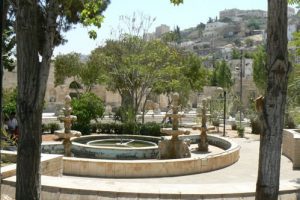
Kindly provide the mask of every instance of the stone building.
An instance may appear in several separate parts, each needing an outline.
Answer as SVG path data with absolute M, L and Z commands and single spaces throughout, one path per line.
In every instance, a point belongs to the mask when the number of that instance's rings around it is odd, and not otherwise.
M 219 12 L 219 16 L 220 20 L 223 20 L 225 18 L 231 18 L 248 17 L 253 17 L 266 18 L 267 16 L 267 11 L 259 10 L 240 10 L 235 8 L 233 9 L 226 9 Z
M 60 108 L 64 103 L 64 99 L 67 94 L 73 96 L 78 92 L 78 89 L 80 93 L 83 89 L 80 85 L 81 84 L 72 78 L 66 79 L 63 85 L 60 85 L 55 87 L 54 82 L 54 67 L 52 64 L 50 68 L 49 74 L 45 96 L 45 101 L 46 105 L 45 108 L 45 112 L 55 112 L 60 109 Z M 98 96 L 104 101 L 106 105 L 109 105 L 113 107 L 121 106 L 121 99 L 120 95 L 106 90 L 105 86 L 101 85 L 98 85 L 92 88 L 92 92 Z M 16 70 L 10 72 L 5 69 L 3 79 L 3 89 L 17 88 L 17 74 Z M 76 87 L 73 86 L 76 85 Z
M 161 36 L 165 33 L 170 32 L 170 27 L 164 24 L 161 25 L 157 27 L 156 28 L 155 34 L 156 38 L 162 37 Z

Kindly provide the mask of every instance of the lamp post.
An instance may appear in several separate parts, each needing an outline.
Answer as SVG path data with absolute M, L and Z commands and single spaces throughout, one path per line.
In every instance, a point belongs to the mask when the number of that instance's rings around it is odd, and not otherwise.
M 243 49 L 241 49 L 240 56 L 240 102 L 239 113 L 240 111 L 239 116 L 240 126 L 241 128 L 241 121 L 242 117 L 241 119 L 242 115 L 241 113 L 242 105 L 242 83 L 243 67 Z
M 225 138 L 226 132 L 225 133 L 226 119 L 226 91 L 225 90 L 223 91 L 224 97 L 224 112 L 223 121 L 224 125 L 223 130 L 223 135 Z

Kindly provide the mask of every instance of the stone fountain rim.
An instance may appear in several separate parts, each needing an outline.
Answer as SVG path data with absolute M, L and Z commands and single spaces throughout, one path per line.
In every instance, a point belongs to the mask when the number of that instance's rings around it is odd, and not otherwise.
M 146 147 L 113 147 L 99 146 L 95 146 L 86 144 L 82 144 L 78 142 L 75 141 L 87 138 L 94 138 L 105 137 L 109 136 L 112 137 L 122 136 L 123 137 L 134 137 L 148 138 L 157 139 L 158 142 L 161 138 L 161 137 L 148 136 L 134 135 L 125 135 L 107 134 L 102 134 L 100 135 L 90 135 L 78 137 L 72 137 L 71 139 L 72 145 L 76 145 L 75 146 L 98 149 L 115 150 L 145 150 L 158 149 L 158 145 L 154 146 Z M 110 138 L 113 139 L 115 138 Z M 102 138 L 104 139 L 106 138 Z

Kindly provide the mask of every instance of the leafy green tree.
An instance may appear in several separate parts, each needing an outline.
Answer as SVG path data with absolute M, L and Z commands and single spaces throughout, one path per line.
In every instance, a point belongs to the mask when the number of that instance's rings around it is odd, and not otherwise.
M 94 94 L 92 93 L 88 93 L 88 92 L 79 96 L 79 98 L 73 98 L 71 104 L 72 104 L 73 112 L 74 115 L 77 116 L 77 120 L 74 124 L 75 129 L 81 131 L 85 134 L 89 133 L 90 121 L 93 120 L 97 121 L 98 118 L 102 118 L 104 113 L 104 105 L 101 99 Z
M 201 22 L 201 23 L 197 25 L 196 30 L 197 28 L 198 32 L 199 37 L 202 36 L 204 30 L 206 26 L 205 24 Z
M 163 78 L 156 82 L 153 89 L 156 94 L 161 94 L 161 93 L 165 94 L 169 97 L 174 92 L 178 92 L 180 96 L 180 102 L 182 106 L 185 106 L 188 101 L 189 96 L 191 91 L 197 92 L 201 91 L 203 86 L 207 84 L 210 79 L 210 75 L 207 69 L 203 65 L 203 60 L 196 55 L 191 53 L 187 54 L 180 53 L 178 62 L 178 67 L 171 66 L 161 70 L 160 75 Z
M 229 67 L 225 60 L 220 61 L 222 62 L 217 62 L 216 65 L 215 69 L 213 70 L 213 74 L 210 81 L 212 86 L 218 86 L 223 88 L 227 90 L 233 85 L 233 82 L 231 72 Z
M 267 72 L 266 68 L 267 64 L 267 56 L 265 48 L 262 46 L 258 46 L 256 50 L 253 55 L 253 79 L 256 86 L 262 94 L 265 92 L 267 81 Z
M 76 80 L 80 71 L 81 66 L 84 65 L 80 60 L 80 54 L 76 53 L 68 53 L 70 54 L 63 55 L 59 55 L 55 57 L 54 64 L 55 69 L 54 72 L 54 82 L 55 86 L 57 86 L 63 84 L 64 84 L 65 79 L 68 78 L 72 77 Z
M 62 36 L 61 32 L 69 30 L 73 24 L 82 23 L 84 26 L 93 25 L 99 28 L 103 19 L 102 13 L 106 8 L 110 1 L 108 0 L 95 0 L 91 1 L 87 0 L 61 1 L 53 0 L 43 1 L 28 0 L 24 1 L 16 1 L 17 5 L 11 4 L 14 7 L 16 24 L 17 60 L 18 91 L 17 110 L 18 122 L 20 133 L 18 148 L 16 188 L 16 200 L 31 199 L 40 199 L 40 167 L 41 124 L 43 105 L 47 81 L 49 73 L 51 58 L 55 47 L 65 41 Z M 96 38 L 95 31 L 90 31 L 90 38 Z M 15 1 L 8 2 L 14 3 Z
M 105 46 L 97 48 L 92 52 L 91 59 L 95 63 L 102 67 L 102 70 L 106 77 L 107 84 L 107 88 L 112 91 L 117 92 L 122 96 L 122 106 L 125 108 L 132 108 L 135 115 L 142 104 L 143 97 L 148 97 L 151 93 L 154 85 L 162 78 L 161 73 L 163 69 L 171 68 L 171 66 L 176 66 L 176 60 L 178 56 L 178 52 L 174 49 L 169 47 L 161 41 L 156 40 L 146 41 L 138 37 L 126 35 L 118 41 L 108 40 Z
M 247 22 L 247 27 L 251 30 L 256 30 L 260 29 L 260 24 L 258 20 L 256 19 L 250 19 L 248 23 Z
M 162 40 L 165 42 L 176 42 L 178 44 L 181 42 L 182 38 L 180 31 L 180 29 L 177 25 L 176 28 L 172 31 L 168 32 L 164 34 L 163 33 Z

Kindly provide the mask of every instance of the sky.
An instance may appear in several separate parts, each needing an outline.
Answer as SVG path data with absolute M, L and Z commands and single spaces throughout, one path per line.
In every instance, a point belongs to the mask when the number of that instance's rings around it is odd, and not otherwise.
M 182 30 L 192 27 L 195 27 L 202 22 L 206 24 L 209 17 L 214 18 L 219 15 L 219 11 L 226 9 L 238 8 L 239 9 L 256 9 L 267 10 L 267 0 L 184 0 L 184 4 L 176 6 L 170 3 L 170 0 L 111 0 L 111 2 L 106 10 L 103 14 L 105 18 L 100 29 L 96 30 L 98 36 L 96 40 L 93 40 L 88 37 L 88 31 L 93 28 L 87 28 L 80 25 L 76 26 L 71 30 L 63 34 L 68 41 L 68 42 L 55 48 L 54 52 L 54 56 L 61 54 L 66 54 L 72 52 L 80 53 L 85 55 L 89 55 L 91 51 L 100 45 L 103 45 L 107 39 L 115 39 L 117 35 L 111 33 L 116 33 L 120 24 L 120 16 L 131 16 L 135 13 L 141 13 L 145 16 L 148 16 L 155 19 L 154 23 L 150 26 L 149 32 L 154 32 L 156 27 L 165 24 L 169 26 L 172 31 L 177 25 Z

